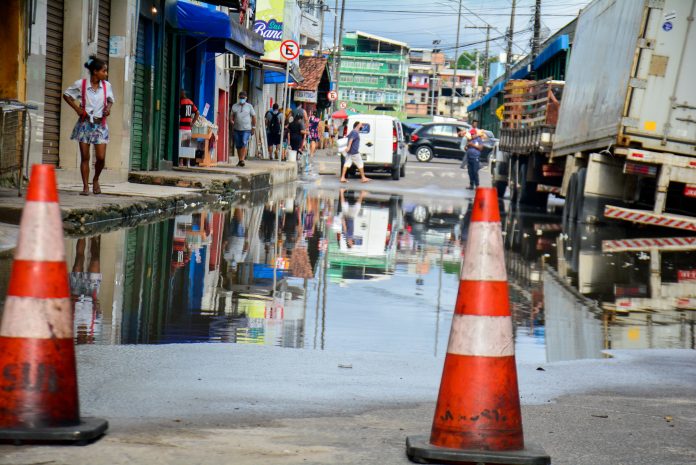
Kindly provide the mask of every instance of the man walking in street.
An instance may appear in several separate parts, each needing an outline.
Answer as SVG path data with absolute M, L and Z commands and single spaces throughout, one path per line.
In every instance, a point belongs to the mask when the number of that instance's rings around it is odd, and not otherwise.
M 239 101 L 232 106 L 230 120 L 233 126 L 233 138 L 235 147 L 237 150 L 239 161 L 237 166 L 244 167 L 247 154 L 247 150 L 250 137 L 256 128 L 256 114 L 252 105 L 247 102 L 247 94 L 244 90 L 239 93 Z
M 364 183 L 371 181 L 365 175 L 363 162 L 359 152 L 360 138 L 359 132 L 362 127 L 362 123 L 356 121 L 353 126 L 353 130 L 348 135 L 347 148 L 345 154 L 345 160 L 341 174 L 340 182 L 345 183 L 346 182 L 346 174 L 349 168 L 354 164 L 357 166 L 361 177 L 361 182 Z
M 270 158 L 277 159 L 279 155 L 281 140 L 281 133 L 283 122 L 283 116 L 279 111 L 279 107 L 277 103 L 274 103 L 272 109 L 267 112 L 265 116 L 266 131 Z

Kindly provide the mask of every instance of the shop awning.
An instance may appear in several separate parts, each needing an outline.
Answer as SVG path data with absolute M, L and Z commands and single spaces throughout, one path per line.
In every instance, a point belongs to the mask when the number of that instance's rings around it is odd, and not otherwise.
M 264 47 L 263 38 L 254 32 L 243 27 L 223 12 L 182 1 L 178 1 L 167 10 L 167 21 L 181 33 L 206 40 L 205 41 L 206 50 L 216 53 L 232 53 L 239 56 L 259 59 L 264 53 Z
M 226 13 L 181 1 L 178 1 L 166 10 L 166 14 L 167 20 L 172 26 L 188 35 L 203 38 L 232 38 L 231 23 L 229 17 Z
M 285 80 L 285 67 L 281 64 L 264 62 L 263 66 L 264 72 L 264 84 L 284 84 Z M 287 63 L 290 67 L 288 79 L 289 79 L 289 83 L 300 83 L 304 81 L 304 78 L 294 61 Z

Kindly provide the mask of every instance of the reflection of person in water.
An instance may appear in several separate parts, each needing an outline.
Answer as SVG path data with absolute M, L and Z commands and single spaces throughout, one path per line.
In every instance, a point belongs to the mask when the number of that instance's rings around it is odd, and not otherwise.
M 77 239 L 75 249 L 75 259 L 70 275 L 71 299 L 74 305 L 74 330 L 77 344 L 93 343 L 95 336 L 98 332 L 98 324 L 101 317 L 101 312 L 99 306 L 98 295 L 102 278 L 100 270 L 100 236 L 96 236 L 89 239 L 89 263 L 85 272 L 85 256 L 87 241 L 84 237 Z
M 346 195 L 345 189 L 340 189 L 340 198 L 339 196 L 341 211 L 340 215 L 341 221 L 341 231 L 345 240 L 346 247 L 350 249 L 355 245 L 355 239 L 354 235 L 355 225 L 355 219 L 360 213 L 362 202 L 366 194 L 366 191 L 361 191 L 357 199 L 356 199 L 354 195 Z M 347 194 L 355 194 L 350 192 Z M 340 234 L 339 236 L 339 244 L 340 242 Z
M 224 257 L 230 264 L 231 269 L 235 270 L 238 264 L 244 261 L 248 250 L 248 242 L 246 239 L 246 229 L 244 223 L 244 210 L 241 208 L 236 208 L 232 215 L 225 239 L 224 250 Z

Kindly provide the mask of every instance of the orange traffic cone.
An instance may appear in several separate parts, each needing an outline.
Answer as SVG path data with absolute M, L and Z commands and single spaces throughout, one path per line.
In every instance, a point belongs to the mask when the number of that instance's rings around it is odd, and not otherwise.
M 408 457 L 415 462 L 445 461 L 453 463 L 550 464 L 550 457 L 542 450 L 524 446 L 514 351 L 513 330 L 509 304 L 497 194 L 494 188 L 478 188 L 475 196 L 459 289 L 437 403 L 430 438 L 423 436 L 408 437 L 406 443 Z
M 33 165 L 20 225 L 20 233 L 11 273 L 0 330 L 0 440 L 20 443 L 24 441 L 85 442 L 102 435 L 109 425 L 102 419 L 80 419 L 73 335 L 73 321 L 60 211 L 53 165 Z

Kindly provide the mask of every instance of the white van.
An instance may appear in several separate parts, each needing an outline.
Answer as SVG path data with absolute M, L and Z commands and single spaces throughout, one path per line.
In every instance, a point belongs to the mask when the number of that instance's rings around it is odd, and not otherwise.
M 385 172 L 391 174 L 392 179 L 397 180 L 405 175 L 408 149 L 402 126 L 400 122 L 395 116 L 359 114 L 350 116 L 348 122 L 348 130 L 351 131 L 355 122 L 359 120 L 363 125 L 360 134 L 360 146 L 359 151 L 365 166 L 365 172 Z M 341 170 L 344 163 L 344 157 L 341 153 Z

